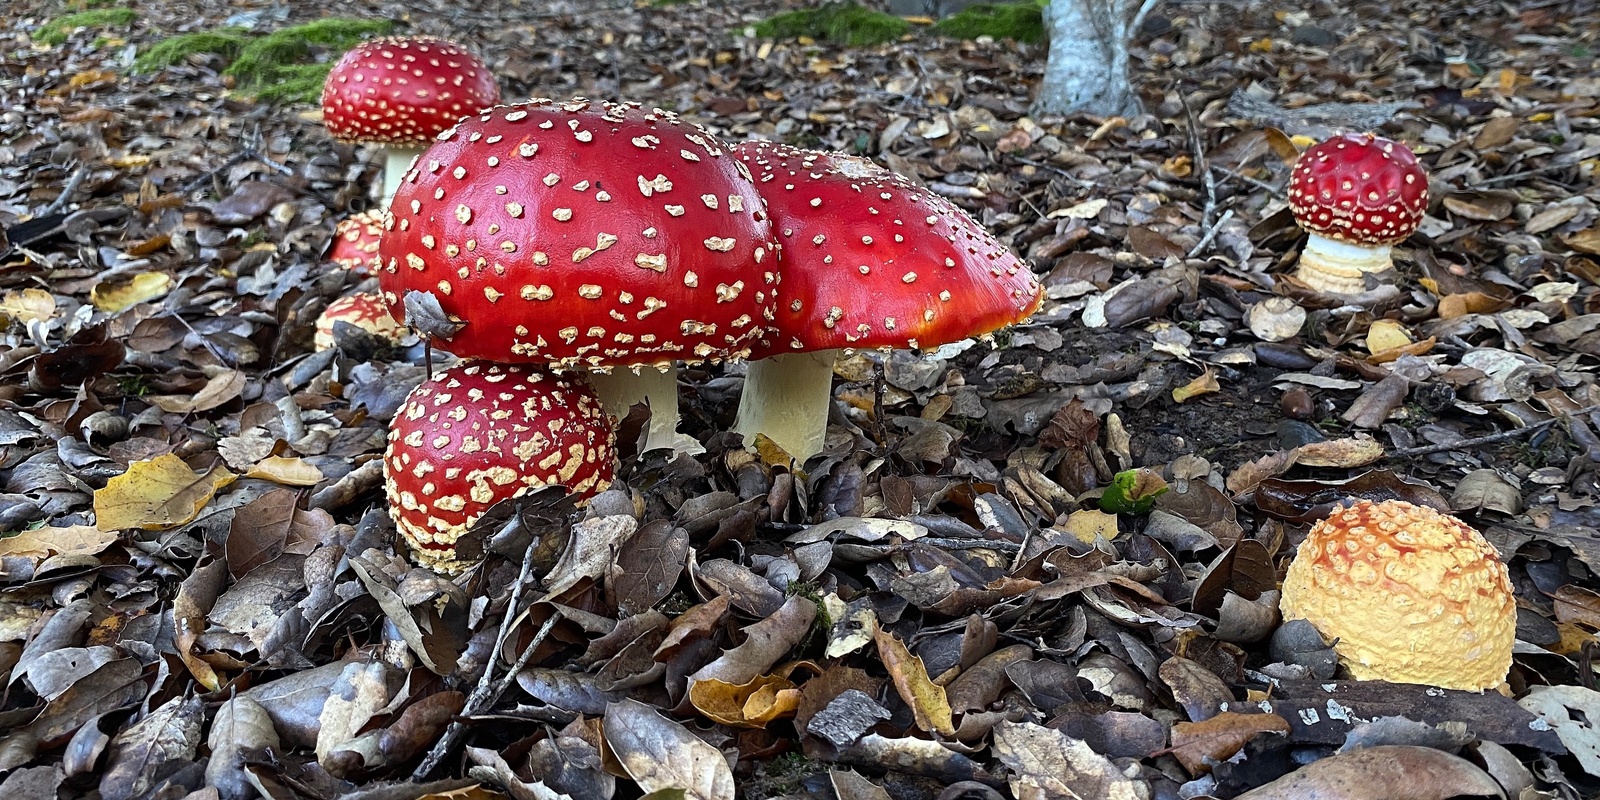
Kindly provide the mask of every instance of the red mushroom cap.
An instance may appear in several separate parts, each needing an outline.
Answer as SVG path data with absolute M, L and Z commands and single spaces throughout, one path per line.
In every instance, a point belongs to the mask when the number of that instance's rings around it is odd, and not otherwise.
M 437 373 L 413 390 L 392 421 L 384 465 L 389 508 L 400 533 L 424 561 L 450 564 L 456 540 L 493 504 L 545 486 L 559 484 L 583 499 L 608 488 L 615 474 L 612 418 L 604 412 L 589 383 L 580 376 L 558 376 L 531 366 L 467 361 Z
M 372 262 L 376 260 L 382 229 L 383 216 L 381 210 L 369 210 L 346 217 L 337 223 L 335 237 L 327 255 L 328 260 L 343 268 L 355 271 L 358 276 L 365 277 L 373 271 Z
M 499 103 L 500 93 L 494 77 L 480 59 L 450 41 L 431 37 L 391 37 L 364 42 L 346 53 L 331 70 L 325 83 L 321 101 L 325 125 L 332 136 L 343 141 L 394 144 L 425 144 L 463 117 Z
M 379 295 L 371 293 L 357 293 L 333 300 L 316 320 L 314 340 L 315 349 L 319 351 L 331 348 L 335 343 L 334 329 L 337 322 L 346 322 L 374 335 L 398 342 L 404 337 L 405 328 L 392 318 Z
M 1028 266 L 963 211 L 947 200 L 861 157 L 799 149 L 755 140 L 732 148 L 756 178 L 782 245 L 782 296 L 766 354 L 851 347 L 932 347 L 965 337 L 984 334 L 1026 319 L 1042 302 L 1042 288 Z
M 1368 133 L 1346 133 L 1313 146 L 1301 154 L 1293 169 L 1288 187 L 1289 206 L 1297 222 L 1309 232 L 1357 245 L 1392 245 L 1403 241 L 1418 228 L 1428 205 L 1428 178 L 1414 154 L 1403 144 Z
M 776 255 L 759 195 L 742 167 L 712 135 L 663 111 L 578 99 L 560 104 L 545 100 L 493 108 L 445 133 L 408 171 L 395 197 L 380 249 L 380 284 L 393 312 L 401 316 L 407 291 L 433 292 L 444 313 L 466 323 L 440 346 L 460 356 L 507 361 L 547 361 L 561 368 L 613 366 L 742 357 L 763 332 L 774 302 Z

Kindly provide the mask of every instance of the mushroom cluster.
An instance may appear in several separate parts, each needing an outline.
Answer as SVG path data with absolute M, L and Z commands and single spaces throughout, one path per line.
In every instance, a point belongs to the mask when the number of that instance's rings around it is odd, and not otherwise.
M 582 499 L 609 488 L 614 476 L 614 434 L 611 421 L 582 376 L 559 376 L 523 365 L 465 361 L 435 374 L 411 393 L 393 418 L 385 460 L 386 489 L 390 510 L 399 531 L 421 563 L 444 573 L 458 572 L 471 565 L 455 553 L 456 541 L 494 504 L 549 485 L 561 485 Z
M 778 258 L 760 196 L 741 163 L 710 133 L 665 111 L 576 99 L 563 103 L 541 100 L 492 108 L 446 131 L 402 179 L 380 247 L 380 286 L 394 314 L 405 314 L 408 293 L 429 294 L 456 328 L 434 344 L 461 357 L 545 364 L 564 371 L 595 371 L 605 408 L 618 415 L 646 397 L 654 413 L 647 447 L 674 447 L 678 414 L 674 363 L 743 358 L 759 343 L 775 313 Z
M 1428 179 L 1414 154 L 1403 144 L 1368 133 L 1339 135 L 1311 147 L 1301 154 L 1293 169 L 1287 191 L 1290 208 L 1296 222 L 1310 234 L 1299 260 L 1296 278 L 1317 291 L 1333 294 L 1358 294 L 1366 290 L 1365 275 L 1387 271 L 1392 265 L 1390 246 L 1404 241 L 1419 228 L 1428 204 Z
M 1431 508 L 1394 500 L 1376 502 L 1361 500 L 1317 523 L 1299 548 L 1283 584 L 1280 605 L 1284 619 L 1306 619 L 1324 636 L 1336 640 L 1333 647 L 1352 678 L 1475 690 L 1494 689 L 1504 681 L 1511 665 L 1516 626 L 1516 604 L 1506 567 L 1491 544 L 1467 524 Z
M 801 462 L 822 448 L 836 351 L 848 348 L 930 348 L 968 337 L 984 335 L 1028 318 L 1042 302 L 1042 287 L 1027 265 L 977 222 L 949 201 L 863 158 L 754 140 L 732 148 L 755 178 L 782 244 L 781 290 L 771 337 L 754 352 L 734 429 L 750 444 L 759 432 Z
M 433 138 L 463 117 L 499 103 L 500 92 L 493 75 L 479 58 L 452 42 L 432 37 L 389 37 L 366 42 L 345 53 L 326 78 L 321 99 L 324 124 L 333 137 L 346 142 L 378 144 L 387 158 L 383 195 L 386 203 L 393 194 L 400 175 Z

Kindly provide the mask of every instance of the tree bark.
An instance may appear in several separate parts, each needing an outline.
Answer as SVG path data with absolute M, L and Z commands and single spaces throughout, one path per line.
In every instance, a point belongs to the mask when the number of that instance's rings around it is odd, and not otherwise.
M 1101 116 L 1130 115 L 1140 112 L 1139 99 L 1131 84 L 1128 73 L 1130 39 L 1156 0 L 1051 0 L 1044 13 L 1050 36 L 1050 49 L 1043 83 L 1035 103 L 1035 113 L 1062 114 L 1084 112 Z

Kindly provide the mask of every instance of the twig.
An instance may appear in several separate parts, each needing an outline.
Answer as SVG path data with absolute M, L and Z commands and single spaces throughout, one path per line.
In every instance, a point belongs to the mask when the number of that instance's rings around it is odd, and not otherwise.
M 524 590 L 533 583 L 532 568 L 540 538 L 533 536 L 526 550 L 517 580 L 512 589 L 496 638 L 496 643 L 485 664 L 484 671 L 472 693 L 464 705 L 461 716 L 471 716 L 498 701 L 508 684 L 494 680 L 495 668 L 501 657 L 514 626 Z M 466 726 L 458 721 L 453 721 L 411 776 L 412 782 L 422 782 L 450 754 L 458 740 L 465 734 Z M 518 663 L 525 661 L 526 653 L 536 649 L 558 617 L 553 614 Z M 509 674 L 513 676 L 520 670 L 520 665 Z
M 1177 95 L 1187 118 L 1188 136 L 1195 168 L 1199 171 L 1206 196 L 1202 219 L 1202 227 L 1210 229 L 1215 218 L 1217 197 L 1215 176 L 1211 173 L 1201 137 L 1199 123 L 1181 87 Z
M 1521 171 L 1484 179 L 1476 182 L 1476 186 L 1481 186 L 1513 181 L 1526 177 L 1572 169 L 1577 165 L 1570 164 L 1559 164 Z
M 1267 191 L 1276 197 L 1282 193 L 1282 187 L 1259 180 L 1219 165 L 1210 165 L 1210 170 L 1223 173 L 1226 178 L 1231 178 L 1240 180 Z
M 1232 219 L 1234 211 L 1228 208 L 1214 224 L 1207 228 L 1203 236 L 1196 244 L 1187 255 L 1188 258 L 1196 258 L 1210 245 L 1222 226 Z
M 88 165 L 80 165 L 67 182 L 58 196 L 36 216 L 42 217 L 61 211 L 70 201 L 72 196 L 77 190 L 90 171 Z
M 1407 448 L 1388 453 L 1385 457 L 1391 459 L 1412 457 L 1465 449 L 1524 437 L 1553 426 L 1573 416 L 1600 411 L 1600 405 L 1590 405 L 1543 421 L 1501 432 L 1467 439 L 1457 442 Z
M 887 445 L 887 432 L 884 417 L 884 406 L 887 386 L 886 373 L 886 365 L 880 361 L 875 365 L 874 376 L 874 394 L 872 427 L 874 439 L 881 448 Z
M 241 151 L 235 153 L 222 164 L 201 174 L 180 188 L 180 194 L 186 195 L 196 190 L 222 172 L 253 157 L 253 153 L 249 151 Z

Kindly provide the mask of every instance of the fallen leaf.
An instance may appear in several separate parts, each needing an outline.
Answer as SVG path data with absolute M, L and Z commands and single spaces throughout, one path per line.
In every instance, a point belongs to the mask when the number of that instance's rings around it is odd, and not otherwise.
M 148 460 L 135 462 L 121 475 L 110 479 L 105 487 L 94 492 L 96 526 L 103 531 L 114 531 L 126 528 L 159 530 L 187 523 L 194 519 L 219 489 L 232 483 L 237 477 L 219 464 L 197 475 L 179 456 L 169 453 Z
M 262 479 L 289 486 L 313 486 L 325 479 L 323 473 L 315 466 L 301 458 L 291 457 L 271 456 L 250 467 L 244 477 Z
M 16 535 L 0 538 L 0 556 L 15 556 L 41 560 L 52 555 L 67 554 L 96 555 L 118 539 L 117 533 L 103 531 L 93 526 L 79 526 L 57 527 L 46 526 L 22 531 Z
M 1080 509 L 1071 513 L 1065 522 L 1059 524 L 1054 528 L 1068 533 L 1078 540 L 1086 544 L 1093 544 L 1098 537 L 1108 541 L 1115 539 L 1118 532 L 1117 515 L 1096 509 Z
M 619 764 L 644 792 L 678 789 L 694 800 L 734 800 L 736 787 L 732 772 L 722 753 L 677 723 L 663 716 L 651 706 L 626 698 L 607 707 L 603 720 L 604 737 Z
M 246 378 L 243 372 L 236 370 L 227 370 L 211 377 L 200 390 L 190 395 L 153 395 L 146 398 L 164 411 L 183 414 L 210 410 L 218 407 L 238 397 L 246 386 Z
M 106 280 L 95 286 L 90 293 L 90 301 L 97 309 L 110 314 L 119 313 L 135 305 L 162 297 L 177 285 L 171 276 L 160 272 L 144 272 L 128 276 L 120 276 Z
M 54 316 L 57 306 L 55 299 L 50 293 L 41 289 L 30 288 L 19 290 L 10 290 L 0 297 L 0 315 L 26 324 L 32 322 L 48 320 Z
M 874 635 L 880 657 L 901 697 L 912 710 L 917 727 L 925 731 L 949 735 L 955 732 L 951 709 L 944 688 L 932 682 L 921 659 L 910 653 L 906 646 L 886 630 L 879 628 Z
M 1094 752 L 1085 742 L 1053 729 L 1034 724 L 1004 721 L 994 727 L 994 750 L 996 755 L 1011 771 L 1010 786 L 1018 800 L 1141 800 L 1148 796 L 1148 788 L 1127 777 L 1106 757 Z
M 1270 783 L 1237 796 L 1234 800 L 1440 800 L 1465 795 L 1482 795 L 1505 798 L 1497 782 L 1464 758 L 1427 747 L 1401 745 L 1373 747 L 1341 753 L 1314 762 Z
M 1213 372 L 1208 367 L 1203 373 L 1184 386 L 1173 389 L 1172 394 L 1173 400 L 1178 403 L 1182 403 L 1194 397 L 1205 394 L 1219 392 L 1221 388 Z
M 1191 775 L 1208 774 L 1215 764 L 1230 758 L 1257 736 L 1264 733 L 1288 734 L 1290 730 L 1288 722 L 1276 714 L 1261 713 L 1249 714 L 1234 712 L 1224 712 L 1203 721 L 1174 723 L 1171 733 L 1171 752 Z
M 1363 437 L 1351 437 L 1303 444 L 1298 449 L 1297 462 L 1305 466 L 1320 467 L 1355 468 L 1373 463 L 1383 458 L 1386 452 L 1382 444 L 1374 439 Z

